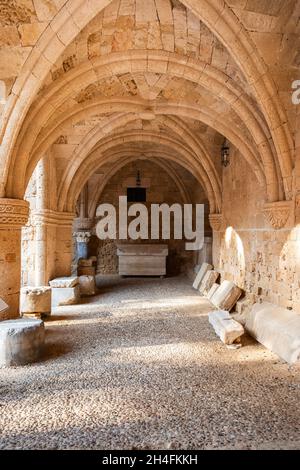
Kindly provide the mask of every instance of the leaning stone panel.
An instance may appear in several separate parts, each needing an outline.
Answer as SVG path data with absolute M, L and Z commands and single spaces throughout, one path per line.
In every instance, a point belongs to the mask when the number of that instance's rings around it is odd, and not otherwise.
M 199 287 L 199 291 L 203 296 L 207 296 L 207 295 L 212 287 L 216 282 L 219 276 L 219 274 L 218 272 L 213 270 L 208 270 L 201 282 Z
M 228 311 L 222 311 L 214 311 L 209 314 L 209 322 L 213 327 L 216 333 L 220 338 L 223 343 L 228 345 L 232 344 L 244 334 L 244 329 L 242 325 L 233 319 L 230 315 Z
M 238 300 L 242 293 L 242 290 L 238 287 L 231 281 L 224 280 L 216 291 L 210 299 L 213 304 L 217 307 L 222 310 L 230 311 L 234 306 Z
M 9 366 L 24 365 L 38 360 L 42 352 L 45 337 L 44 324 L 41 320 L 33 319 L 27 319 L 19 318 L 19 319 L 0 322 L 0 366 Z
M 246 329 L 253 337 L 267 348 L 271 350 L 288 363 L 293 364 L 300 360 L 300 315 L 292 311 L 288 310 L 270 303 L 265 302 L 260 304 L 256 303 L 247 315 L 246 322 Z
M 197 275 L 196 276 L 193 284 L 193 288 L 195 289 L 199 289 L 200 284 L 207 272 L 208 271 L 213 269 L 213 266 L 207 263 L 203 263 Z
M 214 283 L 211 287 L 209 291 L 206 296 L 208 300 L 211 300 L 212 297 L 216 291 L 220 286 L 220 284 Z

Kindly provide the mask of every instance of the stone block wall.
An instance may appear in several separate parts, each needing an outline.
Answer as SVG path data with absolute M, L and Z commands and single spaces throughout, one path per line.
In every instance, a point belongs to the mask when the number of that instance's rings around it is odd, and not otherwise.
M 280 229 L 274 229 L 263 212 L 265 196 L 249 166 L 236 150 L 232 154 L 230 166 L 223 170 L 223 220 L 221 230 L 214 233 L 214 248 L 213 252 L 214 263 L 221 274 L 222 279 L 232 280 L 248 294 L 252 294 L 255 300 L 263 299 L 287 308 L 292 308 L 300 313 L 300 228 L 295 224 L 293 209 L 285 226 Z
M 135 187 L 137 171 L 140 171 L 141 181 L 141 186 L 146 188 L 146 205 L 150 213 L 150 207 L 151 203 L 166 203 L 170 205 L 174 203 L 179 203 L 181 204 L 194 202 L 207 204 L 205 194 L 196 181 L 194 177 L 185 170 L 177 165 L 173 165 L 171 169 L 176 171 L 186 192 L 187 199 L 185 200 L 178 186 L 170 176 L 167 169 L 147 160 L 139 160 L 124 166 L 111 177 L 104 188 L 99 203 L 112 203 L 117 209 L 119 200 L 119 196 L 125 196 L 127 193 L 127 187 Z M 175 275 L 192 269 L 197 257 L 194 252 L 185 250 L 185 240 L 169 240 L 142 240 L 140 239 L 135 241 L 129 240 L 125 243 L 167 243 L 169 247 L 169 254 L 167 264 L 167 271 L 169 275 Z M 96 255 L 98 259 L 97 273 L 102 274 L 113 274 L 118 272 L 118 259 L 116 253 L 118 241 L 107 241 L 95 240 L 94 236 L 90 243 L 91 255 Z M 206 209 L 206 231 L 210 231 L 208 224 L 208 215 Z M 95 187 L 93 179 L 91 182 L 91 190 Z M 150 233 L 151 222 L 149 216 L 149 235 Z M 105 170 L 101 170 L 105 175 Z M 91 191 L 88 196 L 91 197 Z

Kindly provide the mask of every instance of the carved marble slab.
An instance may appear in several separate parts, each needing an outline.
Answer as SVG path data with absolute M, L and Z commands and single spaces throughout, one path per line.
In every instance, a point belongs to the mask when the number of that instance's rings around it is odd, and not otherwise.
M 121 244 L 117 246 L 117 253 L 119 260 L 119 274 L 122 275 L 157 276 L 155 275 L 162 276 L 166 275 L 166 258 L 168 254 L 168 246 L 161 244 Z

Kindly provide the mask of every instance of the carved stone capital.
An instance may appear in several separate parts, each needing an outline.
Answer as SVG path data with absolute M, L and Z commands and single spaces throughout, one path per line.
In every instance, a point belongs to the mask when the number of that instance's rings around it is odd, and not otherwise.
M 223 221 L 223 215 L 221 214 L 210 214 L 209 217 L 209 221 L 211 226 L 214 231 L 220 231 L 222 227 Z
M 27 201 L 20 199 L 16 199 L 0 198 L 0 229 L 7 228 L 19 229 L 27 223 L 29 214 L 29 204 Z
M 76 242 L 79 243 L 88 243 L 91 237 L 91 232 L 87 231 L 80 231 L 78 232 L 74 232 L 73 235 L 76 239 Z
M 95 221 L 91 218 L 77 218 L 75 221 L 75 225 L 77 230 L 80 231 L 89 231 L 92 229 L 94 222 Z
M 32 213 L 31 218 L 33 225 L 46 225 L 64 227 L 71 227 L 75 216 L 75 214 L 70 212 L 62 212 L 45 209 L 41 211 L 36 211 Z
M 283 228 L 286 224 L 290 215 L 292 208 L 292 201 L 276 201 L 278 202 L 266 203 L 263 209 L 263 212 L 265 216 L 267 221 L 271 224 L 274 229 L 278 229 Z

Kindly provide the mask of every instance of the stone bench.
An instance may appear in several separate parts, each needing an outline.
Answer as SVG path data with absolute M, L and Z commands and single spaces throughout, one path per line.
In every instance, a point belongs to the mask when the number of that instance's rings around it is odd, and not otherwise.
M 207 263 L 203 263 L 198 273 L 197 274 L 193 283 L 193 288 L 198 290 L 201 282 L 208 271 L 213 269 L 213 266 Z
M 242 325 L 233 319 L 230 315 L 228 311 L 220 310 L 209 313 L 209 322 L 213 327 L 216 333 L 224 344 L 229 345 L 233 344 L 236 341 L 244 334 L 244 329 Z
M 219 287 L 210 298 L 211 303 L 221 310 L 225 310 L 230 312 L 242 294 L 242 290 L 238 287 L 231 281 L 224 280 Z
M 300 360 L 300 315 L 293 311 L 288 310 L 270 303 L 255 303 L 246 318 L 246 329 L 255 339 L 287 362 L 293 364 Z
M 24 365 L 38 360 L 41 354 L 43 348 L 45 335 L 44 324 L 40 319 L 19 318 L 14 320 L 7 320 L 0 322 L 0 366 L 9 366 Z
M 20 311 L 23 316 L 33 316 L 41 318 L 43 315 L 47 315 L 51 313 L 51 287 L 47 286 L 35 287 L 26 286 L 21 288 L 20 301 Z
M 79 278 L 76 276 L 74 277 L 62 277 L 51 280 L 49 283 L 52 289 L 52 309 L 58 306 L 71 305 L 75 304 L 79 302 L 80 296 Z
M 80 292 L 81 296 L 88 296 L 95 295 L 96 293 L 96 289 L 95 276 L 82 275 L 84 276 L 79 276 L 79 282 Z

